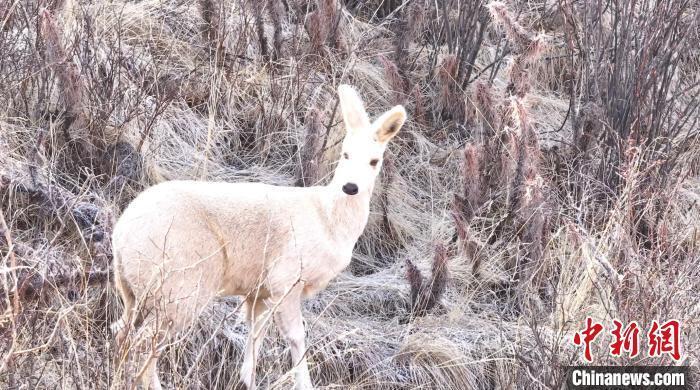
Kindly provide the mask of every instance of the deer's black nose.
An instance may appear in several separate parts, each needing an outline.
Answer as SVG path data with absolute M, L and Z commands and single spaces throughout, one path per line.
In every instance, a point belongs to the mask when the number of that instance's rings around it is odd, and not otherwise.
M 346 183 L 342 188 L 343 192 L 349 195 L 354 195 L 358 193 L 358 187 L 356 184 L 352 183 Z

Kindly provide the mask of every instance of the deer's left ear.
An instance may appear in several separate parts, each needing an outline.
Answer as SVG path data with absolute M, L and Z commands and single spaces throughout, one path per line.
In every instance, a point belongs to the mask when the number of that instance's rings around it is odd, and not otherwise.
M 370 125 L 369 118 L 366 112 L 361 98 L 356 90 L 351 86 L 343 84 L 338 87 L 339 100 L 344 121 L 346 126 L 347 133 L 365 130 Z
M 401 105 L 397 105 L 383 114 L 375 120 L 376 136 L 377 141 L 384 143 L 386 143 L 396 135 L 405 122 L 407 115 L 405 108 Z

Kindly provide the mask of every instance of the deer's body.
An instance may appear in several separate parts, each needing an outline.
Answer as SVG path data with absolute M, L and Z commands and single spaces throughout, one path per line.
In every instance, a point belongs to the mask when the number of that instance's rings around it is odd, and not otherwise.
M 183 318 L 188 312 L 195 316 L 210 299 L 221 296 L 244 295 L 259 289 L 258 297 L 285 294 L 298 280 L 304 284 L 303 295 L 308 297 L 323 287 L 350 263 L 353 247 L 368 219 L 369 205 L 361 196 L 349 197 L 321 186 L 304 188 L 282 187 L 253 183 L 171 181 L 150 188 L 129 205 L 116 225 L 113 246 L 118 254 L 115 267 L 120 277 L 128 281 L 134 291 L 157 286 L 160 294 L 172 301 L 173 325 L 179 329 L 193 318 Z M 130 259 L 126 267 L 121 259 Z M 182 299 L 194 295 L 197 299 Z
M 289 343 L 296 368 L 297 388 L 312 388 L 305 357 L 304 330 L 300 307 L 301 299 L 322 289 L 349 264 L 354 246 L 368 220 L 370 199 L 386 142 L 401 128 L 406 112 L 399 106 L 371 124 L 356 93 L 350 87 L 341 87 L 339 91 L 348 134 L 344 143 L 344 157 L 329 185 L 303 188 L 273 186 L 257 183 L 239 183 L 176 181 L 159 184 L 140 194 L 126 209 L 115 227 L 113 236 L 115 283 L 125 305 L 124 316 L 115 326 L 120 342 L 124 340 L 131 324 L 137 326 L 137 312 L 157 317 L 149 323 L 159 331 L 169 334 L 184 330 L 214 297 L 243 295 L 251 329 L 240 376 L 249 389 L 255 386 L 255 361 L 261 341 L 271 316 Z M 152 354 L 140 379 L 148 386 L 159 388 L 156 366 L 157 354 Z M 352 163 L 349 152 L 358 159 Z

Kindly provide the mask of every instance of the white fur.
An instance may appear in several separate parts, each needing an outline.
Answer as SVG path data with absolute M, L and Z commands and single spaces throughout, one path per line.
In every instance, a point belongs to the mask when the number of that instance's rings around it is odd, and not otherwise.
M 161 336 L 185 329 L 212 298 L 237 294 L 244 297 L 250 331 L 241 370 L 241 379 L 249 389 L 255 388 L 255 361 L 266 329 L 272 318 L 288 342 L 295 365 L 296 389 L 310 389 L 312 385 L 305 357 L 304 327 L 300 306 L 301 299 L 322 289 L 349 264 L 354 246 L 368 220 L 370 198 L 387 143 L 399 130 L 407 117 L 404 108 L 398 105 L 371 123 L 358 94 L 350 86 L 342 85 L 338 89 L 343 116 L 347 131 L 340 160 L 333 178 L 329 185 L 304 188 L 274 186 L 257 183 L 240 183 L 172 181 L 153 186 L 138 196 L 126 209 L 116 225 L 113 233 L 115 283 L 125 305 L 123 317 L 114 327 L 121 343 L 125 338 L 128 324 L 137 325 L 135 312 L 155 313 L 147 323 Z M 150 364 L 140 378 L 143 384 L 159 385 L 156 364 Z M 359 192 L 355 195 L 345 194 L 342 187 L 348 183 L 356 184 Z
M 120 319 L 110 325 L 110 328 L 112 332 L 116 334 L 117 333 L 126 326 L 126 325 L 125 321 L 121 318 Z

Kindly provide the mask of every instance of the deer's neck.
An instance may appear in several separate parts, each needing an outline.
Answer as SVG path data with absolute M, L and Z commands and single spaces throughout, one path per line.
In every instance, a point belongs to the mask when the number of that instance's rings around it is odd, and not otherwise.
M 353 246 L 362 233 L 367 223 L 369 215 L 369 210 L 372 188 L 351 196 L 345 194 L 336 186 L 326 188 L 328 198 L 328 215 L 331 226 L 333 226 L 333 234 L 337 239 L 350 242 Z

